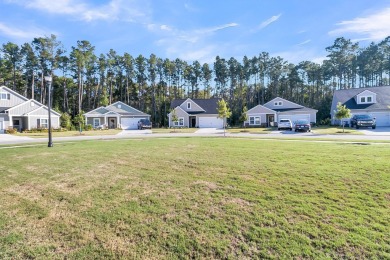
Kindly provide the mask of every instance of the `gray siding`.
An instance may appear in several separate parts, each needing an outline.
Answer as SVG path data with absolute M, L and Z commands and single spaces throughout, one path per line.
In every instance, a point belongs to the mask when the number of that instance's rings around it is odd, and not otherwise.
M 5 93 L 10 94 L 10 100 L 0 100 L 0 107 L 12 107 L 22 103 L 26 101 L 27 99 L 28 98 L 23 98 L 14 94 L 6 89 L 5 88 L 1 88 L 0 91 L 0 93 Z
M 30 116 L 28 119 L 29 126 L 28 129 L 30 130 L 36 128 L 37 128 L 37 119 L 46 119 L 49 117 L 47 116 Z M 60 117 L 51 115 L 51 124 L 52 128 L 56 128 L 55 129 L 60 127 Z
M 35 110 L 41 106 L 38 102 L 30 100 L 28 101 L 26 101 L 22 104 L 16 107 L 9 111 L 9 114 L 12 115 L 23 115 L 30 112 Z
M 192 111 L 204 111 L 204 109 L 202 108 L 193 101 L 190 99 L 188 99 L 179 106 L 185 111 L 191 112 Z M 191 109 L 187 109 L 187 103 L 191 103 Z
M 189 118 L 188 114 L 179 108 L 175 108 L 176 114 L 178 118 L 179 118 L 183 117 L 184 119 L 184 125 L 181 127 L 188 127 L 189 125 Z M 169 114 L 169 126 L 172 127 L 174 126 L 172 121 L 171 120 L 171 114 Z
M 279 97 L 276 98 L 270 101 L 263 105 L 266 107 L 270 109 L 283 109 L 300 108 L 304 106 L 302 106 L 297 104 Z M 273 103 L 281 101 L 282 103 L 282 105 L 280 106 L 275 106 Z

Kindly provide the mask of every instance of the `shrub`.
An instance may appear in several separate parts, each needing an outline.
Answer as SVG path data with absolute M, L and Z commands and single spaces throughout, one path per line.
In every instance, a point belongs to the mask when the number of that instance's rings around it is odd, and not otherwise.
M 320 125 L 326 125 L 330 126 L 331 124 L 331 119 L 330 118 L 326 118 L 320 121 Z
M 93 130 L 93 128 L 91 124 L 86 124 L 88 125 L 85 125 L 84 129 L 85 131 L 89 131 Z
M 15 128 L 9 128 L 5 130 L 5 133 L 10 134 L 16 134 L 17 133 L 17 129 Z

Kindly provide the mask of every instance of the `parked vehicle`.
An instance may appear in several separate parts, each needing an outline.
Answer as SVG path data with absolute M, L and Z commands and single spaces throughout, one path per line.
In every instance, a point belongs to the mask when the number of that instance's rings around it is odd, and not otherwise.
M 377 128 L 376 127 L 376 120 L 369 115 L 367 114 L 357 114 L 352 117 L 350 121 L 351 125 L 351 127 L 356 127 L 354 128 L 358 129 L 361 127 L 370 127 L 373 129 Z
M 311 125 L 309 121 L 307 120 L 297 120 L 295 123 L 295 132 L 299 131 L 310 132 L 311 132 Z
M 292 123 L 290 119 L 280 119 L 278 125 L 278 130 L 286 129 L 292 131 L 293 125 L 292 127 Z
M 141 130 L 146 129 L 150 129 L 152 128 L 152 124 L 151 124 L 150 120 L 146 119 L 140 119 L 138 122 L 138 129 Z

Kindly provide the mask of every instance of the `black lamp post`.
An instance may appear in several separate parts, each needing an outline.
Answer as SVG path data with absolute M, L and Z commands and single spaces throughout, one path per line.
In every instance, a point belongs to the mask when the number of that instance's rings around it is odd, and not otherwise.
M 48 88 L 48 147 L 53 147 L 52 138 L 51 120 L 51 89 L 52 77 L 49 75 L 44 77 Z

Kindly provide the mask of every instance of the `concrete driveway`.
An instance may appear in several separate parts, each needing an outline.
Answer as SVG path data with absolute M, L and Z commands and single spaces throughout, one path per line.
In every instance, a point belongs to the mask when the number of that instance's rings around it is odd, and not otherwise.
M 390 136 L 390 127 L 376 127 L 376 129 L 366 128 L 358 129 L 357 131 L 364 133 L 366 135 L 379 135 Z

